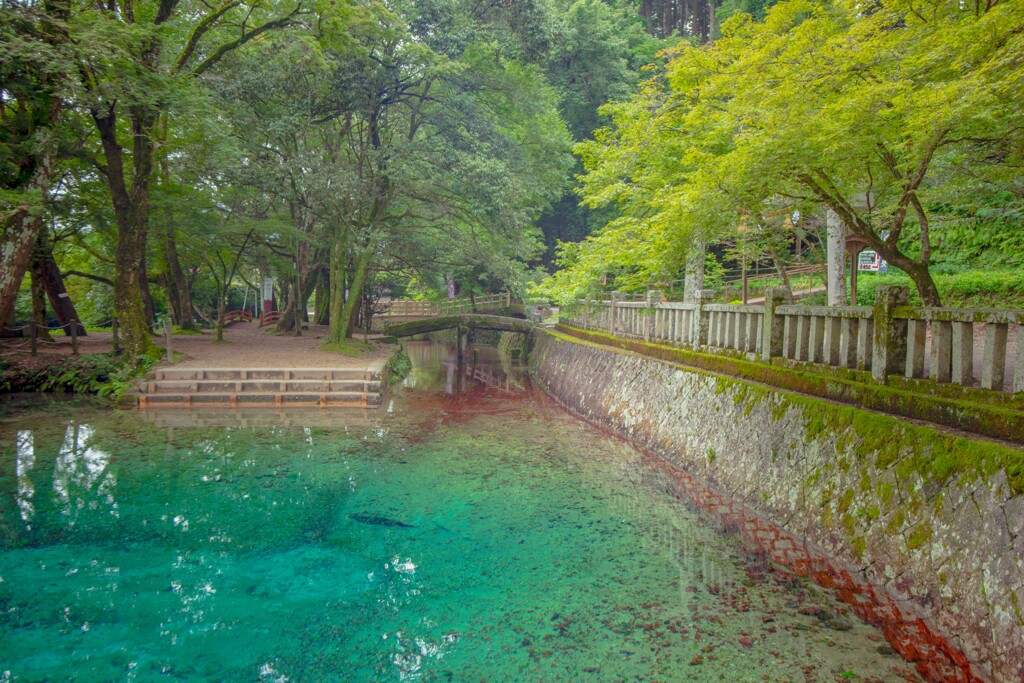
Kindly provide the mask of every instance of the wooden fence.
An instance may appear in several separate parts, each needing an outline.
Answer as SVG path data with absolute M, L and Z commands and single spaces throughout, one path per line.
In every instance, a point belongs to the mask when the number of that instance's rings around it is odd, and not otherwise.
M 695 350 L 727 350 L 766 360 L 777 358 L 870 371 L 874 379 L 882 382 L 889 375 L 901 374 L 911 379 L 928 377 L 937 382 L 1016 393 L 1024 392 L 1024 310 L 908 307 L 907 287 L 879 287 L 876 306 L 793 306 L 785 290 L 770 289 L 761 305 L 712 304 L 710 292 L 701 292 L 700 302 L 691 304 L 661 301 L 661 292 L 649 292 L 646 301 L 632 302 L 616 294 L 609 300 L 590 300 L 562 312 L 562 320 L 568 325 L 622 336 L 682 345 Z M 1016 340 L 1015 357 L 1008 357 L 1010 328 Z M 1007 369 L 1012 369 L 1012 378 L 1006 382 Z

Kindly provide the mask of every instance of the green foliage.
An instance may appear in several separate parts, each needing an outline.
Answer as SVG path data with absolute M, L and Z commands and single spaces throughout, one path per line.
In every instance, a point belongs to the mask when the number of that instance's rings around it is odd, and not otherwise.
M 399 349 L 389 360 L 383 371 L 387 379 L 388 384 L 392 385 L 401 381 L 411 372 L 413 365 L 411 359 L 404 349 Z
M 0 377 L 0 388 L 7 390 L 15 387 L 22 391 L 63 392 L 92 395 L 116 401 L 133 385 L 136 379 L 150 370 L 158 363 L 159 359 L 143 355 L 138 365 L 126 363 L 124 358 L 112 353 L 103 353 L 64 358 L 58 362 L 27 374 L 16 373 L 7 367 Z
M 666 279 L 679 270 L 691 245 L 732 239 L 740 223 L 763 227 L 797 208 L 804 216 L 831 208 L 850 229 L 912 279 L 922 297 L 934 306 L 940 298 L 929 272 L 934 247 L 967 243 L 969 236 L 951 236 L 947 227 L 1002 223 L 1019 227 L 1024 190 L 1018 168 L 1024 153 L 1024 113 L 1013 95 L 1024 80 L 1017 54 L 1024 48 L 1024 5 L 999 2 L 976 12 L 975 6 L 938 3 L 924 13 L 903 0 L 882 0 L 867 14 L 857 4 L 788 0 L 769 7 L 761 23 L 749 14 L 736 13 L 722 25 L 722 38 L 710 46 L 679 45 L 632 99 L 604 107 L 612 125 L 576 148 L 585 166 L 581 194 L 587 207 L 613 207 L 617 214 L 594 236 L 562 255 L 567 274 L 557 273 L 547 290 L 568 299 L 610 274 L 626 287 Z M 1017 237 L 1007 230 L 1005 244 L 1014 245 Z
M 1024 272 L 1018 270 L 1008 271 L 986 270 L 971 270 L 951 274 L 939 273 L 935 275 L 935 281 L 946 306 L 968 308 L 1007 308 L 1024 309 Z M 888 285 L 910 286 L 910 305 L 921 306 L 922 301 L 918 292 L 914 290 L 910 278 L 901 273 L 891 273 L 883 275 L 867 274 L 858 274 L 857 305 L 874 306 L 877 288 Z

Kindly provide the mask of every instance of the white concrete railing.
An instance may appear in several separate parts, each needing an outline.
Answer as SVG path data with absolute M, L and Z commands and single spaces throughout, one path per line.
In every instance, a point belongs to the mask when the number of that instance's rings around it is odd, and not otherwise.
M 874 306 L 793 306 L 784 290 L 769 290 L 762 305 L 711 304 L 711 292 L 702 292 L 699 303 L 660 302 L 661 292 L 650 292 L 646 302 L 627 301 L 616 295 L 609 301 L 586 301 L 561 316 L 571 326 L 651 341 L 682 345 L 695 350 L 731 350 L 769 361 L 772 357 L 870 371 L 878 382 L 894 374 L 917 379 L 927 376 L 937 382 L 1016 393 L 1024 392 L 1024 310 L 907 307 L 907 287 L 881 287 Z M 1014 358 L 1008 352 L 1011 327 L 1017 344 Z

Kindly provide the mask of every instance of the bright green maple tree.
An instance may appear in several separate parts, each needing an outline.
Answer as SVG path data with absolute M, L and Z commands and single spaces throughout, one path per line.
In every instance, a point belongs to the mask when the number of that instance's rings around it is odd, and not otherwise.
M 569 297 L 598 272 L 618 271 L 647 281 L 678 268 L 680 256 L 692 243 L 709 235 L 727 236 L 741 221 L 741 215 L 786 203 L 806 210 L 817 205 L 832 208 L 849 228 L 894 266 L 910 275 L 926 305 L 942 304 L 930 272 L 934 225 L 960 205 L 976 203 L 987 193 L 1020 198 L 1019 165 L 1024 129 L 1019 99 L 1024 43 L 1024 8 L 1020 3 L 1000 2 L 983 5 L 937 2 L 924 6 L 902 0 L 881 1 L 868 13 L 857 3 L 790 0 L 772 7 L 761 24 L 740 13 L 723 24 L 721 39 L 709 47 L 680 46 L 665 70 L 631 101 L 611 108 L 615 125 L 581 148 L 588 169 L 583 181 L 583 199 L 592 205 L 615 204 L 620 216 L 583 245 L 567 250 L 569 272 L 556 276 L 547 291 Z

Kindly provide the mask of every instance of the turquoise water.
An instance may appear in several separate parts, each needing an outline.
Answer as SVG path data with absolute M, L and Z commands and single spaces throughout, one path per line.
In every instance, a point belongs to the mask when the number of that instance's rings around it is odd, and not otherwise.
M 411 344 L 416 367 L 405 387 L 377 412 L 299 411 L 218 415 L 210 412 L 116 412 L 84 402 L 8 402 L 0 411 L 0 681 L 149 681 L 891 681 L 916 680 L 909 666 L 888 652 L 875 631 L 842 613 L 842 607 L 816 588 L 743 553 L 736 540 L 687 507 L 643 454 L 563 413 L 512 368 L 490 359 L 459 373 L 442 346 Z

